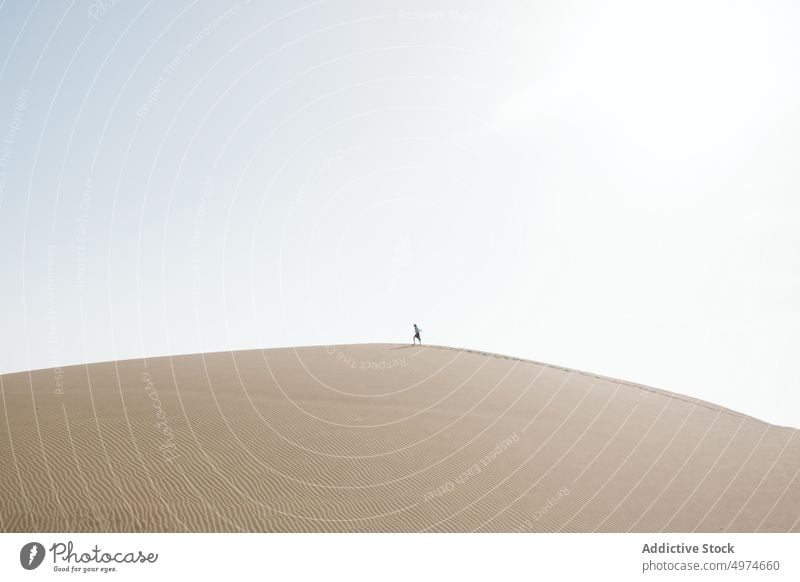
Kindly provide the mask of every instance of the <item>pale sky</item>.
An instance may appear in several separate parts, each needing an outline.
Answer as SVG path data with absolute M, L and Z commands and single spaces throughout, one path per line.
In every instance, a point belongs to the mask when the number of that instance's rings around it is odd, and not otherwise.
M 800 117 L 800 4 L 774 1 L 435 2 L 327 1 L 305 2 L 73 2 L 5 0 L 0 6 L 0 373 L 77 363 L 203 351 L 319 344 L 410 341 L 414 322 L 427 342 L 492 351 L 600 373 L 706 399 L 777 424 L 800 426 Z

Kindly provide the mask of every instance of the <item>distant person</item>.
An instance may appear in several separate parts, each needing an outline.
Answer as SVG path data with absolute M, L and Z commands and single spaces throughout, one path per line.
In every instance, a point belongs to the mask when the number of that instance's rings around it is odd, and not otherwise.
M 417 324 L 413 324 L 415 333 L 412 341 L 415 346 L 417 340 L 419 340 L 421 346 L 421 343 L 422 345 L 420 334 L 421 330 L 422 329 L 418 328 Z

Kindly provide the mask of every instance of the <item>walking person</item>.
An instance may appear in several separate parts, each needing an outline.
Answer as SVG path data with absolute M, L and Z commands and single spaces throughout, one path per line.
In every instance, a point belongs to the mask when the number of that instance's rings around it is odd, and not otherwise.
M 413 324 L 415 333 L 412 341 L 415 346 L 417 340 L 419 340 L 421 346 L 423 344 L 422 343 L 420 335 L 421 330 L 417 325 L 416 323 Z

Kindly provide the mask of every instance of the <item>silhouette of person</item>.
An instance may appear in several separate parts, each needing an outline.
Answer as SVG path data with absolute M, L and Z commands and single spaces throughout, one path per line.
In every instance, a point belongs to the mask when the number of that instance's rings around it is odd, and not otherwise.
M 421 346 L 422 343 L 420 335 L 421 330 L 422 329 L 418 328 L 417 323 L 413 324 L 415 333 L 412 340 L 413 344 L 416 344 L 416 340 L 419 340 Z

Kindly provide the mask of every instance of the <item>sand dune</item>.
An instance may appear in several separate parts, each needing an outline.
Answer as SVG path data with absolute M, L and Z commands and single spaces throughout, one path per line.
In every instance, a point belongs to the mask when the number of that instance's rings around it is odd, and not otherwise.
M 693 398 L 529 361 L 438 346 L 413 347 L 381 344 L 242 351 L 111 362 L 3 375 L 0 425 L 0 531 L 636 531 L 800 531 L 800 440 L 797 429 L 778 427 Z

